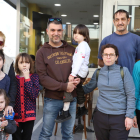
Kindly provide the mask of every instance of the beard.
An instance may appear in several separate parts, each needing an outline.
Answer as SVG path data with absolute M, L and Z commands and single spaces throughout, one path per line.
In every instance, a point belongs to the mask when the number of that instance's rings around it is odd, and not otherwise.
M 58 36 L 54 36 L 51 38 L 49 39 L 54 43 L 59 43 L 60 42 L 62 37 Z M 54 38 L 57 37 L 57 39 Z
M 126 28 L 122 25 L 120 25 L 124 27 L 122 28 L 117 28 L 118 33 L 119 32 L 122 32 L 126 30 Z M 118 25 L 118 27 L 119 27 L 119 26 Z

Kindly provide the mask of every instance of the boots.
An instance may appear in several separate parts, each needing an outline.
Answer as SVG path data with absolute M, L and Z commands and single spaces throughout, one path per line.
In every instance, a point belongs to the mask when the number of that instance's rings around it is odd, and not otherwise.
M 65 111 L 63 110 L 61 114 L 55 119 L 55 122 L 60 123 L 61 123 L 72 118 L 69 112 L 69 110 Z
M 87 114 L 88 112 L 88 111 L 85 107 L 85 106 L 81 107 L 78 107 L 78 110 L 76 115 L 76 119 L 82 116 Z

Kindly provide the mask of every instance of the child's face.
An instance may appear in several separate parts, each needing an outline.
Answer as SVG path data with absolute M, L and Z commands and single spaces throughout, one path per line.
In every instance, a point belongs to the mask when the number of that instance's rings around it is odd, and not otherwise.
M 21 72 L 25 69 L 29 70 L 30 69 L 30 65 L 29 61 L 26 61 L 24 57 L 23 60 L 21 56 L 18 62 L 18 67 Z
M 0 71 L 2 68 L 4 63 L 2 57 L 0 55 Z
M 83 40 L 84 42 L 85 37 L 83 35 L 79 34 L 79 33 L 78 29 L 75 35 L 74 33 L 74 39 L 77 43 L 78 41 L 78 44 L 82 42 Z
M 4 40 L 2 39 L 4 38 L 0 36 L 0 51 L 3 47 L 3 42 Z
M 1 95 L 0 98 L 0 111 L 2 111 L 5 107 L 5 102 L 4 95 Z

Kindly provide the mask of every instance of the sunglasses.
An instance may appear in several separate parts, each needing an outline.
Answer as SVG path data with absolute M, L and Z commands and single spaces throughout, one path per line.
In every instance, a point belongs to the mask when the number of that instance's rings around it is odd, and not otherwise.
M 62 24 L 62 19 L 60 18 L 49 18 L 48 21 L 48 25 L 51 21 L 52 23 L 55 19 L 56 20 Z
M 4 45 L 4 42 L 2 41 L 0 41 L 0 46 Z

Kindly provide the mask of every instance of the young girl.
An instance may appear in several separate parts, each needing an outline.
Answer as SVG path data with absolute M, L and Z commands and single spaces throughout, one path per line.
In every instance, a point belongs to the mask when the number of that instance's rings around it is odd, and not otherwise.
M 17 90 L 16 103 L 14 108 L 15 114 L 15 122 L 16 120 L 19 124 L 19 127 L 18 127 L 16 132 L 13 135 L 13 140 L 31 140 L 32 132 L 34 124 L 34 120 L 36 119 L 36 99 L 38 95 L 39 89 L 39 78 L 37 74 L 33 73 L 34 72 L 31 58 L 28 54 L 24 53 L 22 53 L 17 56 L 15 64 L 15 72 L 17 73 L 16 77 L 17 83 Z
M 74 36 L 74 40 L 78 43 L 78 45 L 75 50 L 75 52 L 73 56 L 72 72 L 71 73 L 68 79 L 70 80 L 68 81 L 73 81 L 75 77 L 81 78 L 81 79 L 86 77 L 88 73 L 88 68 L 90 53 L 90 48 L 88 44 L 89 42 L 89 33 L 88 28 L 84 25 L 80 24 L 76 26 L 73 32 Z M 69 113 L 69 106 L 71 101 L 73 101 L 73 95 L 72 97 L 71 93 L 65 92 L 63 97 L 64 105 L 62 113 L 59 115 L 55 121 L 59 123 L 67 120 L 71 118 L 71 115 Z M 84 105 L 85 97 L 84 99 L 84 94 L 82 94 L 79 92 L 82 87 L 82 84 L 79 84 L 77 87 L 77 102 L 79 105 L 78 111 L 77 118 L 85 114 L 87 114 L 87 110 Z
M 6 140 L 6 133 L 11 134 L 13 134 L 16 130 L 17 126 L 16 128 L 16 124 L 14 120 L 13 121 L 14 116 L 15 115 L 11 114 L 13 116 L 8 117 L 7 115 L 5 119 L 4 114 L 4 110 L 7 105 L 8 107 L 9 101 L 9 100 L 7 96 L 6 97 L 6 93 L 5 90 L 1 89 L 0 90 L 0 140 Z

